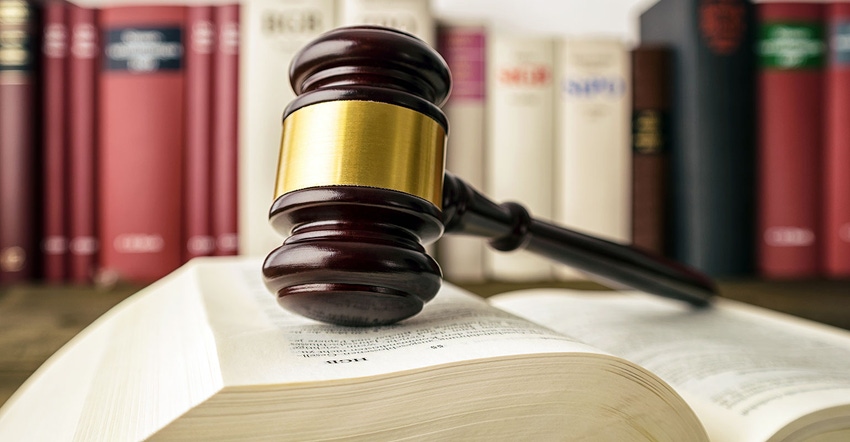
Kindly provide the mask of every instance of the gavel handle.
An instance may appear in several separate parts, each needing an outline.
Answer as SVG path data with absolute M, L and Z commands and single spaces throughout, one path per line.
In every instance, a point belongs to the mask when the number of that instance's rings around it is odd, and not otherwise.
M 464 234 L 488 238 L 490 246 L 501 251 L 524 249 L 585 272 L 601 282 L 625 286 L 650 293 L 684 301 L 696 306 L 707 306 L 716 292 L 715 284 L 709 277 L 680 263 L 657 256 L 633 247 L 605 240 L 532 218 L 522 205 L 510 202 L 497 205 L 457 177 L 447 172 L 445 176 L 443 195 L 443 213 L 446 234 Z

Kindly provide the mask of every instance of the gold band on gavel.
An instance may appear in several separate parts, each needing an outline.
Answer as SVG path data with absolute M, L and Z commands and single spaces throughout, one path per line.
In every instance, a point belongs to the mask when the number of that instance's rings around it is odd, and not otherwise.
M 293 112 L 284 120 L 275 192 L 275 199 L 288 192 L 312 187 L 327 186 L 364 186 L 395 190 L 423 198 L 441 208 L 446 133 L 441 125 L 431 118 L 419 112 L 403 107 L 380 102 L 360 101 L 330 101 L 307 106 Z

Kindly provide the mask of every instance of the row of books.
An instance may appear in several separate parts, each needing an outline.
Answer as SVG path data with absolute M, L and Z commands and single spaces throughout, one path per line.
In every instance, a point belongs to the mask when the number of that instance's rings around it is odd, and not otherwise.
M 640 30 L 642 44 L 665 43 L 675 51 L 670 150 L 670 199 L 672 256 L 713 274 L 725 276 L 756 275 L 772 279 L 843 278 L 850 276 L 850 201 L 846 196 L 850 188 L 850 176 L 845 169 L 850 148 L 850 135 L 845 128 L 850 100 L 844 43 L 850 19 L 850 5 L 840 2 L 755 2 L 737 1 L 700 3 L 662 0 L 640 15 Z M 680 21 L 685 26 L 669 26 Z
M 761 274 L 774 277 L 850 276 L 850 174 L 846 168 L 850 157 L 850 77 L 847 39 L 850 34 L 850 4 L 842 2 L 807 3 L 788 2 L 757 4 L 757 18 L 760 30 L 757 46 L 758 165 L 759 209 L 758 232 Z
M 535 214 L 580 231 L 663 254 L 718 277 L 756 276 L 774 279 L 845 278 L 850 274 L 850 175 L 846 171 L 850 142 L 846 123 L 850 101 L 845 36 L 850 29 L 850 4 L 839 2 L 706 2 L 661 0 L 640 15 L 640 42 L 628 59 L 626 44 L 596 39 L 552 39 L 500 34 L 484 27 L 444 28 L 441 48 L 453 70 L 456 88 L 446 108 L 452 125 L 447 168 L 471 180 L 495 200 L 519 200 Z M 437 247 L 445 273 L 453 280 L 516 279 L 551 280 L 553 271 L 545 261 L 517 252 L 510 256 L 498 255 L 464 239 L 446 238 Z M 555 277 L 576 275 L 556 268 Z
M 196 256 L 241 254 L 262 257 L 281 244 L 281 235 L 270 228 L 267 218 L 274 188 L 282 110 L 294 96 L 288 81 L 288 66 L 293 54 L 311 39 L 336 26 L 367 23 L 399 27 L 433 43 L 434 29 L 428 1 L 294 0 L 251 0 L 235 4 L 154 4 L 131 6 L 112 4 L 80 6 L 60 1 L 37 4 L 24 0 L 3 0 L 1 32 L 27 31 L 18 46 L 4 33 L 2 83 L 3 137 L 0 147 L 2 205 L 0 209 L 0 284 L 39 279 L 51 282 L 154 281 Z M 18 49 L 27 59 L 16 68 L 8 62 Z
M 850 273 L 847 206 L 842 191 L 848 174 L 841 172 L 842 140 L 825 150 L 817 139 L 839 139 L 816 123 L 770 123 L 770 109 L 785 116 L 795 110 L 804 121 L 819 121 L 820 111 L 798 100 L 815 100 L 831 112 L 829 121 L 840 121 L 840 70 L 803 68 L 808 82 L 828 85 L 827 93 L 779 80 L 776 93 L 755 93 L 766 77 L 794 78 L 791 69 L 756 72 L 755 31 L 757 10 L 797 7 L 733 1 L 699 9 L 696 2 L 660 1 L 640 16 L 642 45 L 632 50 L 622 40 L 516 35 L 479 23 L 437 22 L 426 0 L 388 1 L 344 0 L 246 0 L 239 5 L 82 8 L 61 3 L 46 3 L 39 14 L 24 0 L 1 0 L 32 12 L 25 48 L 42 47 L 13 70 L 14 40 L 4 38 L 3 105 L 0 188 L 4 203 L 0 223 L 0 282 L 42 277 L 50 281 L 89 281 L 95 276 L 152 281 L 194 256 L 213 254 L 266 255 L 282 241 L 266 220 L 275 182 L 281 111 L 294 96 L 288 81 L 288 64 L 295 52 L 314 37 L 336 26 L 363 23 L 391 25 L 415 34 L 437 47 L 452 68 L 454 87 L 445 109 L 451 123 L 447 167 L 496 201 L 518 200 L 535 215 L 580 231 L 664 254 L 719 277 L 758 274 L 773 277 L 845 276 Z M 495 279 L 542 280 L 577 277 L 572 271 L 520 252 L 505 254 L 488 251 L 480 239 L 444 237 L 435 248 L 445 275 L 456 282 Z M 840 23 L 842 5 L 807 4 L 823 27 L 827 14 Z M 24 171 L 38 168 L 38 180 L 25 185 Z M 784 153 L 772 146 L 801 139 Z M 693 26 L 668 26 L 671 21 L 691 19 Z M 182 51 L 179 59 L 165 60 L 176 46 Z M 119 27 L 141 30 L 121 37 Z M 779 158 L 782 164 L 768 166 L 770 158 Z
M 619 242 L 631 241 L 631 153 L 630 142 L 631 86 L 629 53 L 625 43 L 617 39 L 563 38 L 511 34 L 483 26 L 458 25 L 439 28 L 440 48 L 453 73 L 454 91 L 444 108 L 451 124 L 446 167 L 497 201 L 518 201 L 527 207 L 534 216 L 557 222 L 571 228 Z M 438 259 L 447 277 L 454 280 L 504 279 L 509 280 L 547 280 L 568 271 L 522 251 L 507 254 L 485 250 L 480 240 L 446 237 L 437 244 Z
M 19 258 L 4 261 L 0 282 L 17 281 L 42 275 L 46 281 L 87 283 L 96 278 L 153 281 L 197 255 L 236 253 L 235 196 L 239 5 L 189 6 L 176 5 L 84 7 L 57 1 L 38 6 L 22 1 L 8 1 L 27 15 L 30 65 L 26 92 L 15 103 L 2 94 L 4 111 L 25 105 L 32 133 L 22 134 L 19 142 L 0 145 L 7 156 L 27 150 L 29 159 L 3 163 L 3 176 L 17 168 L 17 182 L 7 181 L 2 189 L 4 197 L 14 197 L 18 188 L 38 189 L 21 198 L 15 211 L 3 205 L 3 251 L 16 250 Z

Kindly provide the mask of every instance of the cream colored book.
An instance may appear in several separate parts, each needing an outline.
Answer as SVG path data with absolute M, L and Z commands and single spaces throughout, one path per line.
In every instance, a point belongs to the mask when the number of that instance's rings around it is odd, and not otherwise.
M 436 46 L 436 34 L 435 23 L 429 0 L 338 0 L 338 22 L 339 26 L 362 25 L 376 25 L 394 28 L 413 34 L 432 46 Z
M 556 121 L 554 205 L 554 220 L 568 228 L 620 243 L 631 243 L 631 95 L 629 54 L 620 40 L 587 37 L 564 39 L 558 42 L 555 59 L 557 96 L 555 108 Z M 557 266 L 556 275 L 564 279 L 582 278 L 581 274 L 567 266 Z
M 480 23 L 442 20 L 439 28 L 438 49 L 446 61 L 452 73 L 452 94 L 442 108 L 450 124 L 446 150 L 446 168 L 476 189 L 484 189 L 486 83 L 485 79 L 487 27 Z M 484 256 L 486 244 L 481 238 L 450 235 L 443 235 L 437 244 L 437 258 L 446 279 L 456 282 L 480 282 L 485 280 Z
M 553 107 L 554 40 L 547 37 L 520 35 L 494 29 L 487 40 L 487 79 L 485 177 L 484 193 L 495 201 L 501 202 L 512 201 L 522 203 L 536 218 L 552 220 L 553 214 L 553 150 L 554 146 Z M 485 259 L 488 276 L 493 279 L 512 281 L 551 280 L 553 267 L 550 261 L 523 250 L 508 253 L 486 250 Z
M 295 96 L 289 81 L 289 65 L 295 53 L 320 34 L 333 28 L 335 24 L 334 0 L 246 0 L 241 3 L 240 77 L 238 185 L 239 212 L 239 253 L 250 256 L 265 256 L 282 243 L 283 237 L 272 229 L 268 221 L 268 213 L 273 201 L 282 125 L 282 115 L 285 108 Z
M 489 305 L 485 300 L 447 284 L 421 314 L 393 326 L 366 328 L 331 327 L 284 311 L 262 284 L 260 258 L 199 258 L 112 308 L 47 360 L 0 410 L 0 441 L 256 440 L 550 440 L 554 439 L 707 441 L 704 428 L 680 394 L 654 374 L 636 364 Z
M 677 302 L 633 292 L 586 292 L 552 289 L 523 291 L 482 299 L 447 283 L 422 313 L 391 327 L 352 328 L 322 324 L 282 310 L 262 283 L 258 257 L 198 258 L 113 308 L 49 358 L 0 409 L 0 440 L 52 441 L 219 440 L 381 440 L 416 439 L 435 440 L 754 441 L 846 441 L 850 436 L 850 332 L 720 298 L 711 308 L 696 310 Z

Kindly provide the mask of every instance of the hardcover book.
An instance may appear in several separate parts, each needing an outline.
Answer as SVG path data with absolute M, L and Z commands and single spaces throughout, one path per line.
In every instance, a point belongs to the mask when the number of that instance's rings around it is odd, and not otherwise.
M 696 310 L 681 303 L 634 292 L 534 290 L 482 299 L 447 283 L 419 315 L 391 326 L 354 328 L 317 323 L 281 309 L 262 283 L 259 258 L 199 258 L 114 307 L 51 357 L 0 409 L 0 440 L 192 440 L 277 439 L 308 440 L 343 439 L 546 440 L 550 439 L 712 441 L 846 440 L 850 433 L 850 332 L 718 298 L 711 307 Z
M 100 10 L 100 27 L 103 33 L 104 56 L 99 82 L 99 220 L 101 249 L 100 270 L 102 278 L 151 282 L 179 267 L 182 262 L 183 147 L 184 139 L 184 52 L 185 6 L 112 6 Z
M 52 1 L 43 5 L 42 48 L 42 80 L 41 84 L 42 114 L 42 175 L 42 232 L 41 243 L 43 278 L 47 283 L 64 283 L 68 278 L 68 194 L 66 190 L 68 175 L 67 163 L 68 157 L 68 126 L 66 117 L 68 88 L 66 81 L 68 74 L 67 66 L 69 41 L 68 24 L 68 5 L 62 1 Z
M 36 171 L 35 142 L 36 60 L 38 47 L 35 42 L 36 12 L 35 5 L 26 0 L 0 0 L 0 284 L 19 282 L 30 280 L 36 275 L 37 236 Z
M 213 6 L 206 5 L 188 6 L 186 14 L 185 74 L 186 78 L 185 95 L 185 125 L 184 202 L 183 217 L 184 223 L 183 234 L 184 244 L 182 248 L 183 260 L 187 261 L 195 257 L 212 255 L 215 250 L 215 241 L 212 231 L 211 210 L 212 200 L 211 187 L 213 183 L 212 163 L 213 147 L 213 57 L 217 35 L 213 19 Z
M 446 148 L 446 168 L 477 189 L 484 188 L 486 84 L 485 78 L 487 29 L 484 25 L 443 22 L 438 29 L 438 49 L 452 72 L 452 93 L 442 108 L 450 123 L 450 134 Z M 445 235 L 437 243 L 437 259 L 446 279 L 457 282 L 483 281 L 486 277 L 484 260 L 485 244 L 478 238 Z
M 487 98 L 486 123 L 485 185 L 483 192 L 496 201 L 521 201 L 534 216 L 546 219 L 553 218 L 554 159 L 554 42 L 551 38 L 522 36 L 494 31 L 487 40 L 486 67 Z M 506 253 L 486 249 L 485 262 L 488 278 L 507 280 L 549 280 L 552 276 L 552 263 L 523 250 Z
M 216 5 L 214 12 L 214 22 L 218 41 L 215 47 L 213 96 L 212 169 L 213 178 L 211 184 L 212 199 L 211 206 L 212 234 L 215 240 L 215 256 L 235 255 L 238 251 L 238 128 L 239 46 L 239 14 L 240 8 L 239 4 Z
M 632 244 L 638 247 L 663 256 L 668 254 L 669 236 L 668 229 L 669 183 L 668 160 L 670 145 L 669 121 L 672 112 L 670 107 L 673 51 L 667 46 L 640 45 L 632 50 L 632 118 L 631 122 L 632 168 Z
M 102 48 L 97 19 L 99 12 L 96 8 L 69 5 L 70 49 L 68 75 L 68 119 L 69 143 L 68 181 L 70 278 L 73 283 L 84 284 L 92 282 L 96 272 L 98 252 L 100 248 L 97 235 L 97 214 L 100 207 L 97 203 L 97 163 L 98 99 L 99 53 Z
M 825 83 L 825 110 L 823 193 L 823 270 L 828 277 L 850 277 L 850 200 L 847 196 L 850 192 L 850 173 L 845 165 L 850 164 L 850 127 L 847 123 L 850 119 L 850 43 L 850 3 L 842 2 L 834 2 L 826 5 L 828 56 Z
M 611 39 L 573 38 L 563 39 L 556 45 L 555 66 L 556 103 L 554 107 L 555 123 L 554 220 L 568 228 L 618 243 L 631 243 L 631 169 L 630 128 L 631 68 L 628 54 L 622 41 Z M 564 266 L 555 268 L 559 277 L 570 279 L 582 276 L 572 269 Z
M 758 177 L 758 271 L 762 276 L 770 278 L 809 278 L 821 275 L 821 237 L 823 136 L 823 86 L 826 45 L 824 38 L 823 5 L 816 3 L 781 3 L 765 2 L 757 4 L 759 28 L 758 53 Z
M 714 276 L 751 275 L 754 267 L 755 170 L 754 43 L 754 6 L 747 0 L 660 0 L 639 16 L 640 37 L 643 44 L 668 44 L 675 52 L 673 67 L 675 85 L 671 105 L 675 110 L 670 121 L 671 250 L 673 257 Z
M 430 7 L 430 0 L 338 0 L 338 18 L 337 22 L 339 26 L 360 25 L 375 25 L 395 28 L 409 33 L 418 37 L 430 45 L 435 46 L 437 42 L 435 23 Z
M 282 128 L 281 118 L 285 107 L 295 97 L 289 82 L 289 65 L 294 54 L 312 39 L 335 26 L 334 0 L 246 0 L 240 4 L 240 27 L 243 31 L 240 36 L 239 61 L 239 100 L 238 211 L 238 247 L 240 255 L 263 256 L 282 244 L 283 238 L 270 227 L 268 216 L 273 199 Z

